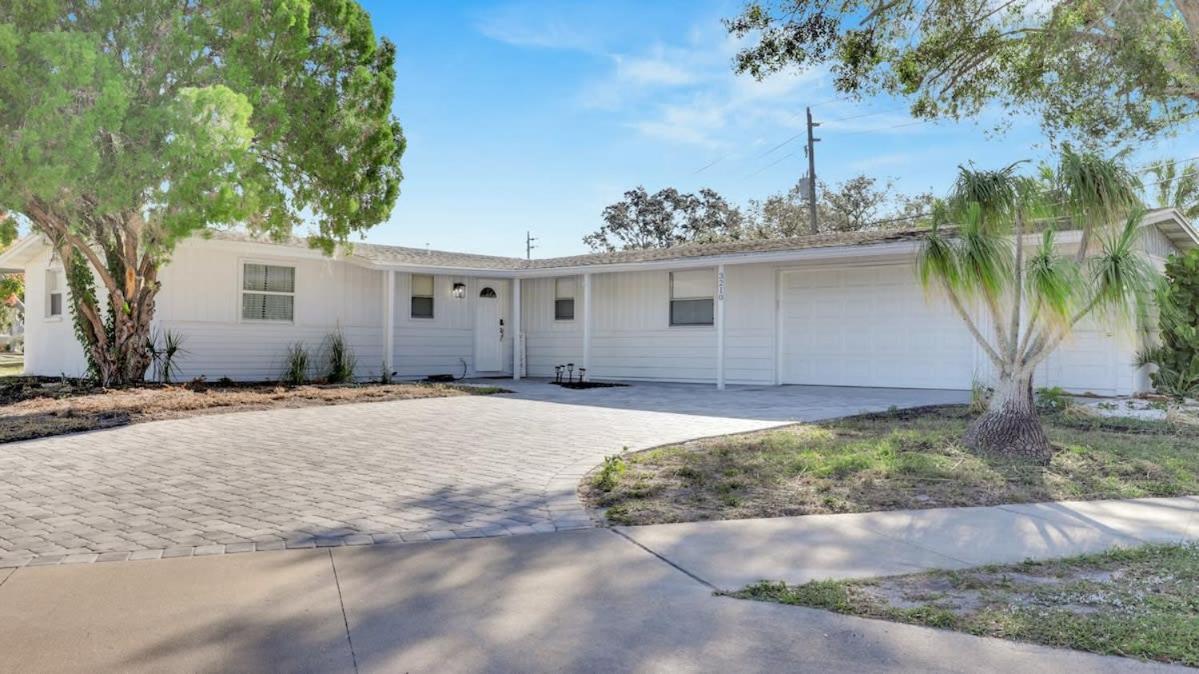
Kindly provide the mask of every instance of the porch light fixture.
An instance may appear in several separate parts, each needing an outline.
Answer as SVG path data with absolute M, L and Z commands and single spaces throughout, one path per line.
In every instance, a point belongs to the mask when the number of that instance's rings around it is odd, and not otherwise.
M 463 299 L 466 294 L 466 284 L 459 282 L 453 284 L 451 292 L 452 297 L 456 299 Z

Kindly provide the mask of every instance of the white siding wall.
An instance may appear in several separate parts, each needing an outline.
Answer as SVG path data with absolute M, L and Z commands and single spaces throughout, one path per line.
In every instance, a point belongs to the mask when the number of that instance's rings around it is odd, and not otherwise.
M 381 306 L 383 274 L 327 258 L 294 258 L 272 252 L 252 253 L 223 242 L 189 241 L 178 248 L 171 261 L 160 273 L 162 284 L 156 314 L 156 328 L 173 330 L 183 336 L 186 353 L 180 360 L 180 380 L 203 376 L 211 380 L 226 376 L 238 380 L 276 380 L 285 368 L 286 352 L 290 344 L 301 343 L 308 348 L 314 362 L 313 376 L 319 376 L 324 367 L 324 343 L 329 335 L 340 328 L 357 358 L 356 377 L 379 377 L 382 360 Z M 294 321 L 290 323 L 247 321 L 241 319 L 241 267 L 248 262 L 295 267 Z
M 597 273 L 592 276 L 592 369 L 588 376 L 600 379 L 654 380 L 714 383 L 716 372 L 716 334 L 714 326 L 669 326 L 669 271 L 644 272 Z M 726 267 L 726 379 L 729 383 L 766 384 L 773 383 L 774 325 L 774 267 L 770 265 L 742 265 Z M 553 366 L 573 362 L 577 366 L 582 364 L 582 282 L 577 286 L 574 321 L 554 321 L 554 278 L 524 280 L 523 284 L 522 313 L 529 376 L 553 376 Z M 704 270 L 715 274 L 715 267 L 700 267 Z
M 527 279 L 522 281 L 522 327 L 525 337 L 526 373 L 532 377 L 553 377 L 555 365 L 569 363 L 582 364 L 582 277 L 578 277 L 575 294 L 575 320 L 555 320 L 554 304 L 556 291 L 554 278 Z
M 65 275 L 61 280 L 63 291 L 63 315 L 59 318 L 47 318 L 46 291 L 46 271 L 49 267 L 51 254 L 48 247 L 43 253 L 34 258 L 26 269 L 25 322 L 25 344 L 24 365 L 26 373 L 48 376 L 82 376 L 87 369 L 83 351 L 75 337 L 69 306 L 70 296 L 65 284 Z
M 278 378 L 289 343 L 303 342 L 316 352 L 330 331 L 341 328 L 357 354 L 359 377 L 378 377 L 383 358 L 382 302 L 385 273 L 278 247 L 197 240 L 183 244 L 163 272 L 156 327 L 173 329 L 184 336 L 186 355 L 180 360 L 181 376 L 257 380 Z M 712 383 L 716 372 L 716 335 L 714 326 L 669 326 L 669 272 L 665 271 L 593 273 L 592 378 Z M 396 273 L 394 370 L 403 378 L 445 373 L 475 375 L 476 298 L 485 283 L 499 292 L 505 325 L 503 374 L 512 372 L 511 281 L 435 275 L 435 318 L 421 319 L 410 316 L 410 274 Z M 730 384 L 768 385 L 776 378 L 776 280 L 781 264 L 749 264 L 726 266 L 725 377 Z M 1038 384 L 1105 394 L 1128 393 L 1146 388 L 1146 377 L 1133 364 L 1138 345 L 1133 332 L 1098 320 L 1082 327 L 1040 370 Z M 538 278 L 523 281 L 522 324 L 528 376 L 552 376 L 556 363 L 582 363 L 582 282 L 577 283 L 574 321 L 554 321 L 554 278 Z M 84 360 L 67 313 L 62 320 L 45 320 L 45 269 L 49 260 L 48 250 L 30 263 L 27 276 L 26 370 L 36 375 L 83 374 Z M 289 324 L 240 321 L 240 268 L 246 260 L 296 266 L 295 322 Z M 1146 251 L 1158 265 L 1174 247 L 1154 228 L 1143 238 Z M 452 298 L 450 289 L 455 282 L 467 284 L 465 299 Z
M 381 372 L 383 360 L 382 311 L 384 272 L 365 269 L 342 261 L 302 254 L 293 257 L 286 248 L 247 245 L 221 241 L 192 240 L 181 244 L 160 274 L 163 287 L 157 299 L 155 329 L 169 329 L 183 336 L 185 354 L 178 359 L 180 381 L 203 375 L 211 381 L 225 376 L 237 380 L 275 380 L 283 373 L 288 346 L 302 342 L 312 352 L 315 376 L 321 375 L 323 344 L 330 333 L 340 328 L 355 353 L 357 378 L 377 378 Z M 474 375 L 474 308 L 481 282 L 475 278 L 435 276 L 435 319 L 410 318 L 410 274 L 396 274 L 396 305 L 394 369 L 401 378 L 441 373 L 462 374 L 462 359 L 467 363 L 468 375 Z M 49 260 L 49 251 L 32 261 L 27 269 L 29 308 L 27 316 L 26 370 L 29 374 L 82 376 L 87 365 L 73 332 L 69 309 L 61 320 L 44 320 L 45 270 Z M 240 271 L 245 261 L 296 267 L 294 322 L 288 323 L 241 321 Z M 506 323 L 510 322 L 509 280 L 489 282 L 501 295 Z M 467 296 L 461 300 L 450 297 L 454 281 L 468 283 Z M 511 372 L 511 331 L 506 332 L 504 371 Z
M 466 277 L 438 275 L 434 277 L 434 315 L 432 319 L 411 317 L 411 273 L 396 273 L 395 341 L 394 368 L 399 377 L 421 377 L 433 374 L 450 374 L 461 376 L 465 365 L 467 375 L 474 375 L 475 325 L 475 305 L 480 291 L 485 285 L 493 287 L 499 293 L 505 325 L 511 325 L 511 297 L 509 291 L 510 282 L 506 280 L 488 280 Z M 512 353 L 512 330 L 506 327 L 504 338 L 504 372 L 511 373 Z M 466 295 L 463 299 L 452 298 L 451 291 L 454 283 L 466 283 Z

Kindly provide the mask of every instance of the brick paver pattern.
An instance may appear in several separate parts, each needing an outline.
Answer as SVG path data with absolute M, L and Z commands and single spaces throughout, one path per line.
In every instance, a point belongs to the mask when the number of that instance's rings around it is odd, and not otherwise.
M 505 396 L 479 396 L 415 400 L 212 415 L 143 424 L 96 432 L 0 445 L 0 566 L 16 566 L 216 554 L 271 549 L 398 542 L 553 531 L 593 525 L 575 496 L 578 479 L 607 455 L 700 437 L 759 429 L 783 423 L 780 419 L 750 419 L 558 403 Z

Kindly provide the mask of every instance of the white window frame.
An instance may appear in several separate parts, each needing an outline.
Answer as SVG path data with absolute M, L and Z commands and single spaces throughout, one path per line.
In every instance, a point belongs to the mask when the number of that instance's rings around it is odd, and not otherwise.
M 62 321 L 66 308 L 66 294 L 64 288 L 66 282 L 64 270 L 53 268 L 46 268 L 43 280 L 45 284 L 45 307 L 44 320 L 50 322 L 57 322 Z M 51 313 L 54 295 L 59 296 L 59 310 L 57 314 Z M 51 290 L 51 277 L 53 277 L 55 289 Z
M 288 260 L 253 258 L 240 258 L 238 262 L 238 271 L 236 303 L 236 313 L 239 323 L 256 324 L 266 324 L 295 325 L 295 320 L 297 303 L 299 274 L 298 266 L 292 261 Z M 263 291 L 249 290 L 245 289 L 245 267 L 250 264 L 278 267 L 290 267 L 293 271 L 293 292 Z M 248 293 L 253 294 L 292 296 L 292 319 L 264 319 L 246 318 L 243 311 L 244 295 Z
M 410 273 L 409 280 L 409 298 L 408 307 L 410 320 L 427 321 L 436 320 L 437 314 L 437 303 L 436 299 L 437 291 L 437 276 L 433 274 L 419 273 Z M 412 311 L 412 300 L 417 298 L 426 298 L 430 300 L 431 310 L 430 315 L 426 316 L 422 315 L 415 315 Z M 415 279 L 418 277 L 428 277 L 431 281 L 431 289 L 429 295 L 415 295 Z M 468 284 L 467 290 L 469 296 L 470 287 Z
M 670 271 L 667 275 L 667 314 L 666 318 L 668 327 L 672 329 L 712 329 L 715 325 L 716 294 L 719 290 L 714 287 L 712 296 L 685 297 L 674 297 L 674 275 L 678 272 Z M 673 319 L 673 304 L 676 300 L 681 301 L 708 300 L 712 301 L 713 319 L 711 323 L 675 323 Z M 679 272 L 698 272 L 709 270 L 684 269 Z M 714 269 L 709 272 L 713 274 L 713 285 L 716 285 Z
M 575 321 L 577 302 L 577 296 L 579 283 L 577 275 L 567 277 L 556 277 L 553 279 L 554 285 L 553 289 L 554 293 L 552 307 L 554 321 L 567 323 Z M 558 318 L 557 303 L 562 300 L 567 300 L 568 298 L 571 302 L 571 318 Z M 574 284 L 574 290 L 569 297 L 559 297 L 559 282 L 568 279 Z

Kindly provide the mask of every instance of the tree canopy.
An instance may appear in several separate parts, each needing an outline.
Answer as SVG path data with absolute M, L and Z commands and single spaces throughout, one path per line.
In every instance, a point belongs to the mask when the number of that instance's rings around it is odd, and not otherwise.
M 760 78 L 788 68 L 830 67 L 837 91 L 855 97 L 884 93 L 910 97 L 912 114 L 921 118 L 960 118 L 979 114 L 988 103 L 1039 115 L 1049 135 L 1070 134 L 1090 140 L 1143 138 L 1193 119 L 1199 114 L 1199 2 L 1192 0 L 872 0 L 751 0 L 739 15 L 725 22 L 732 35 L 753 38 L 735 57 L 735 70 Z
M 375 37 L 368 14 L 353 0 L 225 0 L 211 3 L 170 0 L 24 0 L 0 4 L 0 207 L 14 213 L 1 233 L 11 239 L 19 218 L 49 237 L 66 264 L 77 254 L 90 265 L 111 305 L 105 320 L 83 274 L 72 276 L 73 310 L 80 316 L 89 359 L 103 366 L 106 382 L 139 379 L 145 368 L 144 340 L 158 286 L 157 271 L 178 241 L 208 227 L 237 225 L 281 239 L 304 222 L 312 244 L 326 250 L 387 218 L 398 194 L 405 139 L 392 113 L 395 45 Z
M 674 188 L 666 188 L 652 194 L 640 186 L 625 193 L 622 200 L 606 207 L 603 212 L 604 226 L 583 239 L 593 250 L 606 251 L 634 248 L 656 248 L 684 244 L 746 239 L 781 238 L 810 234 L 807 197 L 798 184 L 787 191 L 772 195 L 762 200 L 750 200 L 744 208 L 731 203 L 713 190 L 705 188 L 697 194 L 683 193 Z M 878 179 L 864 175 L 856 175 L 833 186 L 820 182 L 817 193 L 818 220 L 820 232 L 855 231 L 866 229 L 914 227 L 918 222 L 917 216 L 928 213 L 932 202 L 931 194 L 907 195 L 895 192 L 892 180 L 886 180 L 881 187 Z

